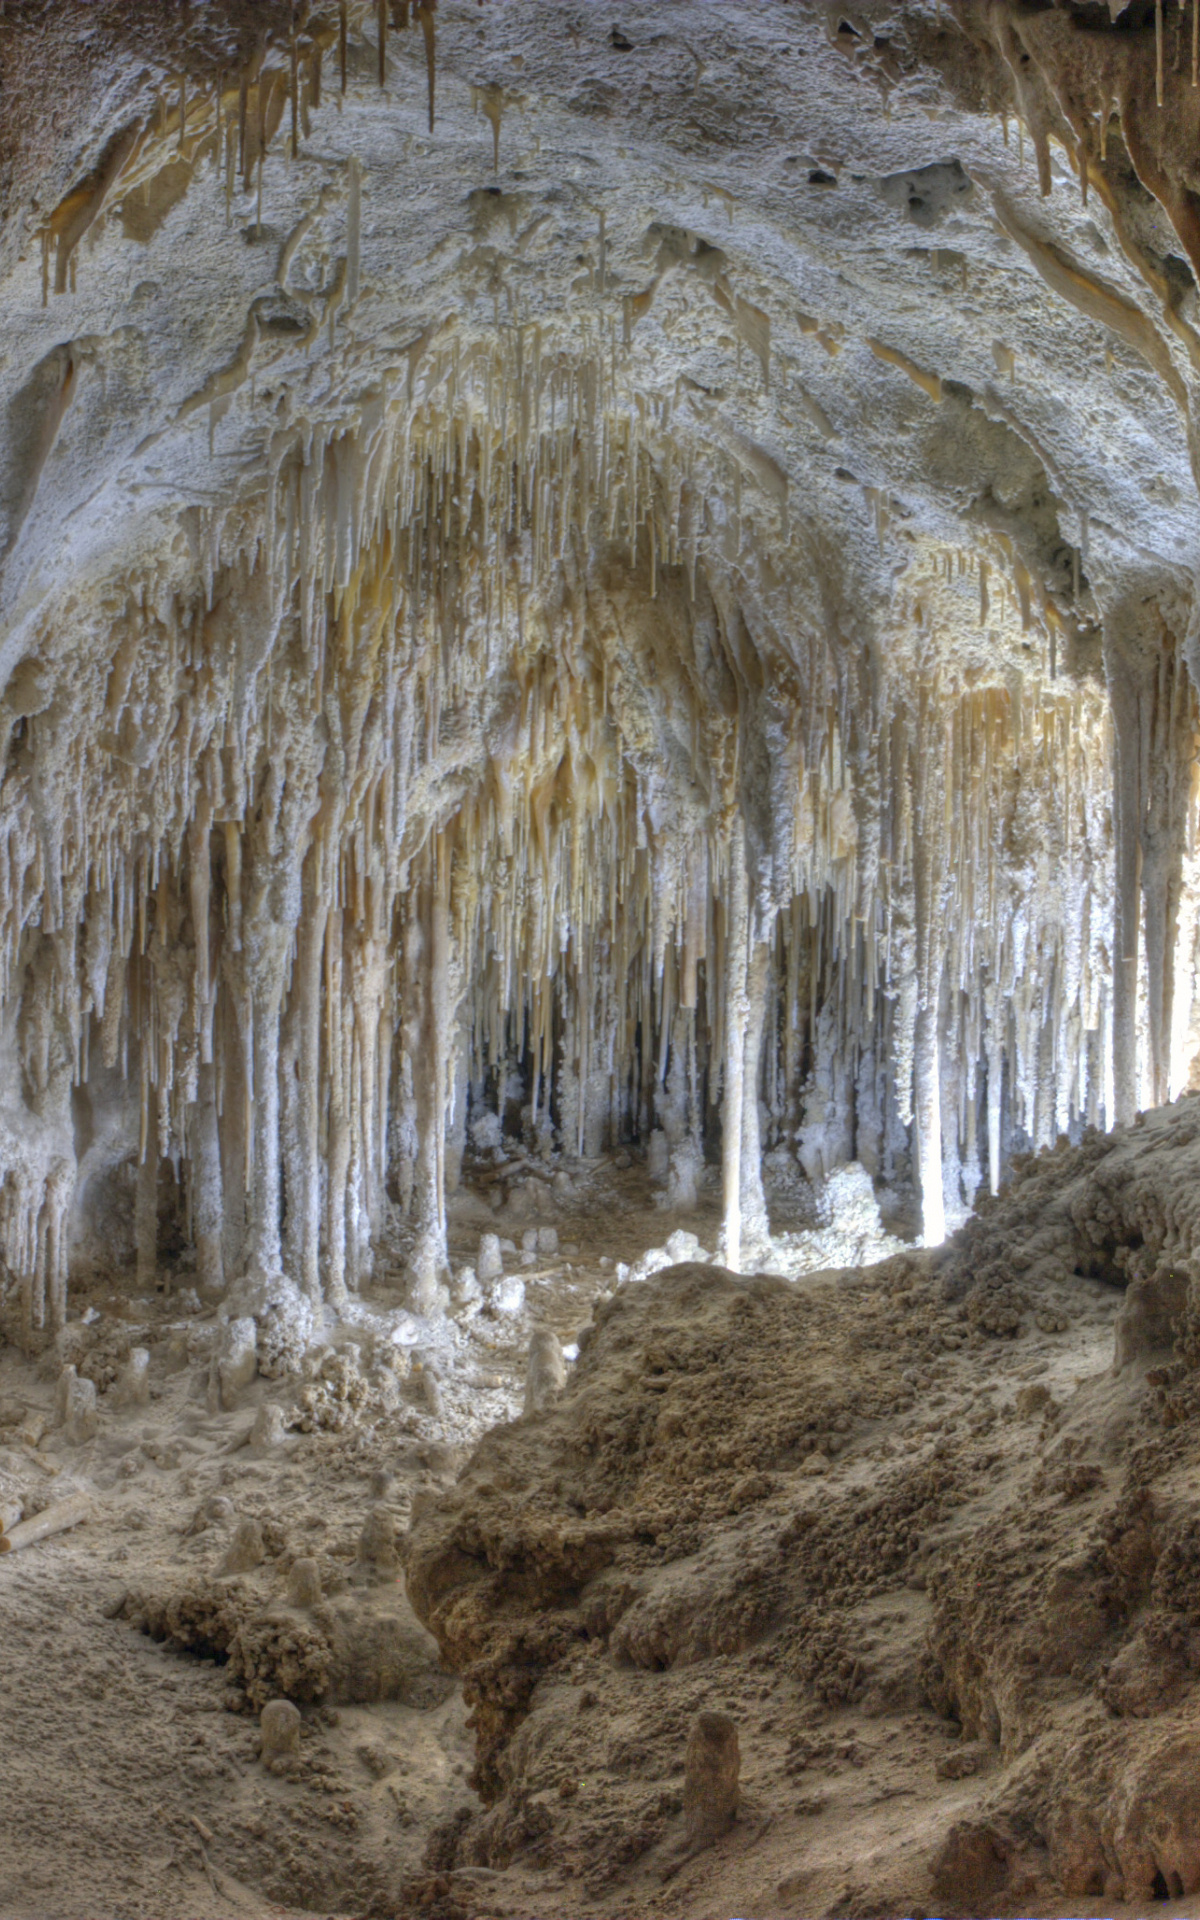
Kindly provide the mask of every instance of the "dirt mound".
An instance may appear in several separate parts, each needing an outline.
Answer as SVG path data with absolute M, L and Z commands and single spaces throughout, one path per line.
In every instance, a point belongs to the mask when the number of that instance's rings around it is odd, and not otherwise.
M 1193 1319 L 1200 1319 L 1200 1296 L 1192 1291 L 1200 1257 L 1200 1112 L 1193 1096 L 1140 1117 L 1133 1127 L 1106 1134 L 1090 1129 L 1077 1149 L 1062 1141 L 1054 1152 L 1016 1160 L 1010 1185 L 1000 1197 L 979 1196 L 976 1214 L 946 1248 L 940 1267 L 948 1297 L 965 1300 L 969 1322 L 995 1334 L 1012 1334 L 1030 1315 L 1047 1331 L 1054 1331 L 1065 1303 L 1061 1290 L 1082 1275 L 1108 1282 L 1126 1291 L 1117 1332 L 1117 1366 L 1170 1347 L 1177 1337 L 1194 1342 Z
M 920 1306 L 906 1315 L 894 1304 L 893 1283 L 909 1277 L 903 1262 L 875 1288 L 855 1287 L 856 1313 L 845 1311 L 844 1289 L 835 1282 L 798 1289 L 771 1277 L 746 1280 L 707 1266 L 676 1266 L 602 1304 L 583 1342 L 573 1390 L 560 1408 L 541 1421 L 515 1423 L 486 1437 L 454 1494 L 416 1528 L 407 1563 L 409 1594 L 466 1683 L 480 1731 L 479 1787 L 496 1792 L 503 1752 L 539 1674 L 579 1640 L 608 1640 L 625 1664 L 651 1672 L 746 1648 L 786 1611 L 795 1592 L 859 1597 L 908 1559 L 923 1519 L 931 1518 L 944 1474 L 937 1468 L 895 1505 L 884 1492 L 868 1506 L 828 1504 L 823 1471 L 862 1426 L 915 1403 L 903 1369 L 931 1346 L 937 1289 L 926 1279 Z M 799 1510 L 789 1496 L 797 1474 L 812 1493 Z
M 682 1265 L 625 1288 L 598 1310 L 567 1393 L 551 1412 L 491 1432 L 454 1490 L 418 1516 L 406 1549 L 409 1596 L 463 1682 L 477 1737 L 476 1783 L 488 1806 L 457 1829 L 437 1865 L 456 1899 L 487 1870 L 576 1912 L 640 1910 L 858 1913 L 1052 1911 L 1066 1897 L 1138 1901 L 1200 1892 L 1200 1495 L 1200 1428 L 1192 1418 L 1190 1259 L 1199 1207 L 1197 1102 L 1189 1098 L 1127 1132 L 1040 1157 L 945 1250 L 796 1284 Z M 695 1716 L 714 1709 L 735 1720 L 744 1761 L 739 1821 L 698 1860 L 682 1852 L 684 1755 Z
M 305 1609 L 276 1601 L 266 1604 L 242 1582 L 202 1580 L 161 1593 L 128 1595 L 121 1613 L 156 1640 L 226 1665 L 234 1689 L 228 1704 L 258 1713 L 270 1699 L 285 1698 L 303 1704 L 363 1704 L 395 1700 L 412 1707 L 429 1707 L 446 1697 L 452 1686 L 439 1670 L 436 1647 L 401 1594 L 346 1596 Z

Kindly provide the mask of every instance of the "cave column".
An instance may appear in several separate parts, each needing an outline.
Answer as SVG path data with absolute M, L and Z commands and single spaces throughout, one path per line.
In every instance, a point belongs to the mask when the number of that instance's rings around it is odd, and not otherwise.
M 922 1237 L 924 1246 L 941 1246 L 946 1231 L 942 1144 L 940 1031 L 945 932 L 943 906 L 947 879 L 945 839 L 945 784 L 948 778 L 946 732 L 929 689 L 923 686 L 915 755 L 914 786 L 913 886 L 915 917 L 916 1003 L 913 1036 L 913 1117 L 917 1170 L 922 1210 Z
M 297 926 L 290 992 L 282 1028 L 281 1066 L 281 1131 L 286 1199 L 284 1251 L 284 1270 L 314 1304 L 320 1300 L 321 1176 L 320 1151 L 321 1080 L 321 981 L 328 917 L 324 881 L 325 844 L 318 826 L 301 871 L 301 911 Z
M 214 988 L 212 969 L 211 888 L 211 836 L 214 810 L 210 794 L 202 788 L 188 834 L 188 878 L 195 958 L 195 1003 L 200 1055 L 195 1101 L 190 1118 L 189 1177 L 198 1285 L 208 1293 L 220 1294 L 224 1288 L 224 1264 L 222 1242 L 222 1198 L 217 1075 L 213 1057 Z
M 1141 1091 L 1137 1042 L 1139 955 L 1143 906 L 1145 913 L 1149 1096 L 1156 1104 L 1169 1097 L 1169 1049 L 1176 940 L 1191 755 L 1191 697 L 1182 676 L 1176 639 L 1164 618 L 1156 589 L 1140 586 L 1104 613 L 1104 658 L 1114 738 L 1113 795 L 1115 886 L 1112 1028 L 1114 1120 L 1127 1125 L 1137 1113 Z
M 329 912 L 325 944 L 326 1052 L 326 1075 L 328 1092 L 326 1214 L 326 1295 L 333 1306 L 342 1307 L 346 1302 L 346 1206 L 351 1144 L 349 1116 L 349 1080 L 346 1009 L 343 991 L 344 953 L 343 914 L 337 907 Z
M 1174 1013 L 1181 904 L 1194 740 L 1194 696 L 1171 633 L 1164 627 L 1152 688 L 1146 811 L 1143 832 L 1142 892 L 1145 921 L 1148 1037 L 1151 1098 L 1157 1106 L 1171 1098 Z
M 276 751 L 267 758 L 255 802 L 248 810 L 238 887 L 241 925 L 240 1000 L 250 1031 L 247 1051 L 253 1078 L 249 1108 L 251 1143 L 245 1272 L 259 1282 L 283 1275 L 280 1052 L 284 998 L 305 906 L 304 883 L 305 865 L 319 815 L 319 788 L 324 748 L 313 743 L 306 688 L 275 685 L 280 734 Z
M 27 1350 L 33 1351 L 33 1335 L 44 1332 L 46 1317 L 46 1224 L 44 1207 L 39 1211 L 34 1230 L 33 1258 L 28 1279 L 24 1318 Z
M 998 1005 L 990 1014 L 987 1047 L 987 1082 L 986 1086 L 988 1169 L 989 1192 L 994 1196 L 999 1193 L 1001 1173 L 1001 1134 L 1003 1067 L 1003 1046 L 999 1026 L 1000 1013 Z
M 742 1216 L 741 1171 L 747 1030 L 750 1010 L 748 987 L 748 886 L 745 851 L 744 825 L 740 813 L 734 813 L 729 830 L 729 890 L 725 944 L 724 1076 L 722 1122 L 723 1262 L 732 1272 L 740 1272 Z
M 945 1224 L 941 1124 L 940 1055 L 938 1021 L 938 996 L 927 987 L 918 1004 L 914 1041 L 914 1125 L 917 1165 L 922 1207 L 923 1245 L 940 1246 L 945 1239 Z
M 282 1272 L 279 1065 L 280 1022 L 287 952 L 291 931 L 273 926 L 255 953 L 250 968 L 253 1042 L 252 1167 L 246 1254 L 247 1267 L 264 1276 Z
M 746 995 L 747 1015 L 744 1058 L 745 1066 L 742 1106 L 742 1138 L 740 1176 L 740 1208 L 742 1236 L 759 1242 L 769 1235 L 769 1222 L 762 1180 L 762 1145 L 758 1094 L 760 1085 L 773 925 L 770 934 L 754 943 L 749 952 Z
M 449 934 L 450 856 L 445 833 L 439 833 L 435 847 L 436 864 L 431 899 L 431 964 L 429 980 L 431 1037 L 433 1042 L 432 1066 L 435 1085 L 435 1122 L 433 1131 L 436 1155 L 435 1213 L 440 1249 L 444 1251 L 446 1238 L 445 1192 L 446 1184 L 445 1120 L 450 1047 L 449 991 Z
M 227 962 L 225 987 L 218 1004 L 218 1029 L 221 1053 L 221 1078 L 219 1124 L 219 1155 L 222 1187 L 221 1218 L 223 1271 L 227 1279 L 240 1274 L 244 1254 L 246 1230 L 247 1077 L 242 1032 L 236 1006 L 236 992 Z
M 191 1170 L 193 1226 L 197 1264 L 197 1277 L 200 1288 L 220 1294 L 224 1287 L 224 1267 L 222 1245 L 222 1190 L 216 1072 L 215 1065 L 210 1061 L 199 1066 L 197 1081 L 197 1099 L 192 1112 L 191 1137 Z
M 1114 919 L 1112 1042 L 1115 1123 L 1129 1124 L 1138 1108 L 1137 1061 L 1137 988 L 1142 850 L 1140 833 L 1141 793 L 1140 718 L 1136 694 L 1123 675 L 1110 673 L 1115 749 L 1114 784 L 1115 896 Z
M 321 972 L 327 915 L 320 885 L 321 850 L 318 844 L 311 849 L 306 864 L 305 907 L 298 932 L 294 993 L 297 1001 L 297 1086 L 295 1196 L 297 1273 L 293 1275 L 311 1300 L 318 1301 L 321 1293 L 319 1263 L 321 1208 L 321 1180 L 319 1158 L 321 1005 L 320 998 Z M 289 1214 L 294 1199 L 289 1192 Z
M 154 1290 L 157 1282 L 158 1190 L 160 1152 L 156 1088 L 143 1079 L 143 1135 L 137 1174 L 135 1208 L 136 1281 L 139 1292 L 144 1295 Z
M 61 1332 L 66 1323 L 67 1270 L 68 1264 L 67 1221 L 75 1184 L 75 1167 L 65 1159 L 59 1159 L 48 1178 L 44 1205 L 45 1221 L 47 1304 L 48 1327 L 52 1337 Z
M 420 931 L 409 943 L 410 966 L 416 961 L 417 977 L 409 973 L 406 990 L 418 998 L 421 1010 L 421 1049 L 425 1059 L 414 1075 L 417 1115 L 417 1157 L 415 1186 L 416 1232 L 409 1279 L 414 1310 L 426 1314 L 436 1311 L 440 1284 L 447 1269 L 445 1198 L 445 1121 L 449 1042 L 449 851 L 444 831 L 432 836 L 426 853 L 426 872 L 418 892 Z
M 382 1189 L 377 1149 L 380 1069 L 379 1060 L 387 970 L 387 947 L 380 931 L 356 932 L 350 959 L 354 1030 L 352 1076 L 354 1083 L 352 1143 L 350 1186 L 353 1199 L 353 1219 L 348 1228 L 351 1264 L 358 1282 L 370 1271 L 373 1236 L 379 1225 Z M 379 887 L 372 887 L 372 899 L 379 900 Z

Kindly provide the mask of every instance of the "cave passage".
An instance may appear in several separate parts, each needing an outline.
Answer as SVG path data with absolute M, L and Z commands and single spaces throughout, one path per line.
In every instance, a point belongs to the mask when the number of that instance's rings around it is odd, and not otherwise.
M 1004 1584 L 961 1518 L 972 1500 L 1006 1513 L 1009 1584 L 1045 1561 L 1048 1504 L 1107 1499 L 1067 1626 L 1029 1632 L 1012 1671 L 1087 1683 L 1097 1723 L 1176 1710 L 1197 1660 L 1180 1492 L 1113 1491 L 1135 1417 L 1184 1432 L 1193 1413 L 1192 1247 L 1187 1096 L 1200 1089 L 1200 224 L 1200 0 L 1128 7 L 870 0 L 839 18 L 801 0 L 634 0 L 618 16 L 542 0 L 213 0 L 201 8 L 8 0 L 0 22 L 0 1543 L 13 1551 L 13 1630 L 49 1633 L 56 1566 L 84 1582 L 98 1517 L 147 1536 L 105 1623 L 220 1668 L 239 1712 L 263 1712 L 260 1772 L 311 1785 L 318 1737 L 371 1776 L 335 1872 L 306 1855 L 312 1903 L 399 1912 L 366 1862 L 406 1738 L 423 1751 L 403 1874 L 482 1871 L 533 1857 L 554 1822 L 590 1819 L 573 1757 L 534 1788 L 543 1685 L 580 1687 L 589 1655 L 681 1688 L 677 1668 L 753 1658 L 821 1715 L 918 1712 L 965 1728 L 999 1778 L 1028 1733 L 972 1596 Z M 983 1911 L 1034 1886 L 1171 1901 L 1200 1883 L 1192 1842 L 1134 1859 L 1133 1816 L 1094 1787 L 1030 1836 L 1015 1812 L 876 1901 Z M 698 1852 L 739 1848 L 739 1722 L 714 1681 L 670 1722 L 687 1782 L 629 1814 L 629 1854 L 684 1888 Z M 697 1555 L 720 1594 L 727 1562 L 759 1569 L 763 1592 L 676 1610 L 666 1573 Z M 887 1594 L 904 1677 L 871 1668 L 867 1608 Z M 816 1911 L 876 1910 L 828 1859 Z M 986 1464 L 991 1426 L 1040 1436 L 1027 1487 L 1014 1448 Z M 846 1759 L 793 1726 L 783 1774 Z M 460 1552 L 496 1583 L 452 1618 Z M 762 1898 L 801 1912 L 810 1894 L 783 1864 Z M 1065 1399 L 1074 1341 L 1096 1434 Z M 226 1898 L 200 1813 L 203 1897 Z M 341 1709 L 427 1717 L 377 1723 L 317 1720 Z M 1067 1606 L 1047 1572 L 1031 1621 Z M 1158 1607 L 1139 1652 L 1113 1636 Z M 863 1368 L 861 1405 L 825 1376 Z M 879 1568 L 849 1546 L 878 1521 Z M 791 1411 L 755 1399 L 765 1367 Z

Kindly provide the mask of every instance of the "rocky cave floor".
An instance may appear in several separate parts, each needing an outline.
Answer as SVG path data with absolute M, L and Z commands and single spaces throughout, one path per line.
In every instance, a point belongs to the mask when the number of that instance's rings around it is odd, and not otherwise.
M 716 1197 L 685 1219 L 656 1209 L 644 1166 L 626 1156 L 576 1172 L 573 1194 L 542 1203 L 559 1240 L 492 1210 L 478 1167 L 454 1207 L 451 1256 L 461 1269 L 490 1225 L 511 1239 L 505 1269 L 525 1280 L 525 1309 L 461 1308 L 437 1329 L 400 1311 L 385 1270 L 297 1378 L 257 1379 L 227 1412 L 208 1388 L 215 1321 L 176 1272 L 154 1299 L 131 1300 L 119 1274 L 75 1287 L 65 1345 L 101 1390 L 96 1435 L 75 1442 L 52 1424 L 59 1359 L 0 1348 L 0 1494 L 34 1512 L 75 1492 L 92 1496 L 86 1524 L 0 1561 L 6 1760 L 0 1771 L 0 1909 L 15 1920 L 74 1915 L 552 1915 L 1195 1914 L 1200 1877 L 1200 1426 L 1191 1368 L 1162 1336 L 1180 1194 L 1200 1189 L 1200 1108 L 1191 1096 L 1129 1130 L 1033 1161 L 947 1248 L 795 1279 L 735 1278 L 693 1259 L 617 1285 L 617 1270 L 679 1230 L 715 1243 Z M 684 1744 L 694 1714 L 711 1707 L 734 1717 L 742 1751 L 740 1816 L 726 1836 L 690 1858 L 681 1842 Z M 518 1415 L 532 1330 L 547 1325 L 571 1351 L 596 1307 L 565 1395 L 539 1418 Z M 263 1765 L 256 1708 L 283 1694 L 302 1707 L 298 1753 Z M 118 1406 L 122 1357 L 138 1344 L 151 1350 L 149 1403 Z

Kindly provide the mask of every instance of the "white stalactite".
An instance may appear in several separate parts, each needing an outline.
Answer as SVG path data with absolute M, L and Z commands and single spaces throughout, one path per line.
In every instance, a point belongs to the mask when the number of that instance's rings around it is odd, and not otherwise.
M 0 783 L 0 1008 L 11 1021 L 40 1145 L 12 1153 L 0 1219 L 4 1260 L 25 1289 L 29 1339 L 44 1333 L 46 1273 L 64 1258 L 47 1195 L 69 1140 L 69 1093 L 97 1061 L 144 1085 L 145 1139 L 183 1168 L 205 1288 L 279 1274 L 337 1307 L 367 1275 L 387 1179 L 413 1235 L 413 1303 L 436 1308 L 446 1270 L 446 1192 L 463 1136 L 465 1092 L 517 1073 L 537 1131 L 571 1154 L 664 1130 L 672 1194 L 694 1195 L 719 1082 L 725 1256 L 735 1268 L 764 1225 L 759 1149 L 785 1144 L 817 1180 L 857 1150 L 893 1181 L 916 1176 L 927 1242 L 971 1199 L 984 1146 L 993 1189 L 1010 1146 L 1132 1110 L 1140 1017 L 1155 1091 L 1186 1081 L 1194 981 L 1195 703 L 1164 620 L 1144 672 L 1114 626 L 1108 646 L 1110 691 L 1027 664 L 957 666 L 935 646 L 934 617 L 955 584 L 936 554 L 916 555 L 895 594 L 891 650 L 850 649 L 804 584 L 831 564 L 771 488 L 755 489 L 727 450 L 680 451 L 662 415 L 625 404 L 609 353 L 568 363 L 533 326 L 486 343 L 435 325 L 411 345 L 394 393 L 363 402 L 353 423 L 294 422 L 273 440 L 266 499 L 212 515 L 189 548 L 113 586 L 92 626 L 46 620 L 36 669 L 48 686 L 72 673 L 71 724 L 34 713 Z M 796 563 L 796 600 L 763 589 L 762 555 L 785 538 Z M 988 548 L 994 620 L 1004 559 Z M 149 1171 L 138 1233 L 148 1250 Z M 725 504 L 741 502 L 733 548 Z

